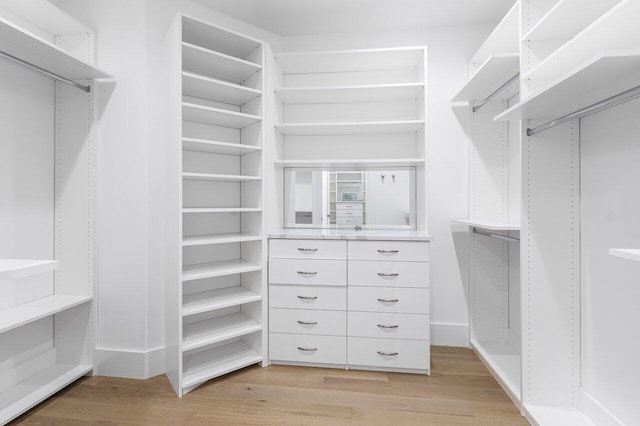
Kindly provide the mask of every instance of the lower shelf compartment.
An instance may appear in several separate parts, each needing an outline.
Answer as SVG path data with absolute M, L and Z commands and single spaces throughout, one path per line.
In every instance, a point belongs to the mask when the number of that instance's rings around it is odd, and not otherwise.
M 185 352 L 217 343 L 248 334 L 260 331 L 262 326 L 245 315 L 241 313 L 237 313 L 184 325 L 183 338 L 183 352 Z
M 524 407 L 525 417 L 536 422 L 541 425 L 562 426 L 560 425 L 583 426 L 596 426 L 596 423 L 592 422 L 583 412 L 576 408 L 570 407 L 542 406 L 525 404 Z
M 521 404 L 521 355 L 517 348 L 506 342 L 483 342 L 481 343 L 472 338 L 471 343 L 472 347 L 479 356 L 482 361 L 490 370 L 509 395 L 517 404 Z
M 47 297 L 42 298 L 7 309 L 0 311 L 0 333 L 7 331 L 38 320 L 88 302 L 92 301 L 93 297 L 88 296 L 52 295 Z
M 185 357 L 183 361 L 183 389 L 188 389 L 198 385 L 206 381 L 262 361 L 261 355 L 242 342 L 233 343 Z
M 79 378 L 85 375 L 92 370 L 92 366 L 84 365 L 56 364 L 44 370 L 8 389 L 0 394 L 0 423 L 5 424 L 38 404 Z

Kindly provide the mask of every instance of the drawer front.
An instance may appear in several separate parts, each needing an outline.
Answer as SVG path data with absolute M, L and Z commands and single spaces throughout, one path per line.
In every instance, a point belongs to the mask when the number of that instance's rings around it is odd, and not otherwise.
M 360 203 L 336 203 L 336 210 L 358 210 L 362 211 L 364 206 Z
M 348 363 L 351 365 L 405 369 L 409 369 L 430 370 L 430 345 L 429 341 L 366 338 L 348 337 Z
M 429 242 L 402 241 L 348 241 L 348 256 L 350 260 L 356 260 L 409 261 L 422 262 L 429 261 Z
M 346 218 L 353 217 L 357 217 L 361 218 L 363 216 L 363 212 L 360 210 L 361 211 L 355 210 L 337 210 L 336 213 L 337 217 L 342 217 Z
M 346 364 L 346 337 L 291 334 L 270 333 L 269 338 L 269 347 L 270 359 L 276 361 L 289 361 L 307 363 L 336 364 Z
M 307 309 L 320 310 L 346 310 L 346 287 L 301 286 L 289 285 L 273 285 L 269 284 L 269 308 Z
M 408 287 L 415 287 L 428 288 L 430 279 L 429 262 L 391 262 L 369 261 L 349 261 L 348 273 L 349 285 L 358 286 Z
M 276 284 L 324 285 L 333 286 L 346 286 L 346 280 L 347 276 L 346 267 L 346 261 L 332 260 L 313 260 L 291 259 L 270 259 L 269 264 L 269 282 Z
M 423 340 L 429 340 L 429 336 L 430 324 L 428 315 L 416 314 L 382 313 L 358 312 L 348 312 L 348 337 L 355 337 L 385 338 L 394 339 Z
M 269 331 L 277 333 L 308 334 L 336 336 L 346 336 L 346 311 L 306 310 L 270 308 L 269 313 Z
M 404 288 L 382 287 L 368 287 L 348 286 L 348 310 L 351 311 L 401 313 L 426 314 L 430 314 L 430 290 L 425 288 Z
M 347 249 L 346 241 L 301 240 L 295 239 L 270 239 L 269 254 L 270 258 L 316 259 L 346 259 Z
M 347 225 L 352 226 L 363 225 L 363 220 L 362 216 L 358 217 L 351 217 L 337 216 L 336 219 L 336 224 L 339 225 Z

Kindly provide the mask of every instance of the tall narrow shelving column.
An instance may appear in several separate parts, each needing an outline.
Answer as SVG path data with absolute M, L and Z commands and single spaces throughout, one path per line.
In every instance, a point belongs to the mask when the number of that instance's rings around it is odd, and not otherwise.
M 262 141 L 263 137 L 263 77 L 264 51 L 262 42 L 185 16 L 178 16 L 170 34 L 172 64 L 179 64 L 174 73 L 172 115 L 175 119 L 169 151 L 171 196 L 169 210 L 173 215 L 168 223 L 166 301 L 167 307 L 167 372 L 174 389 L 181 396 L 208 380 L 263 360 L 263 326 L 266 316 L 262 306 L 265 282 L 265 246 L 262 215 L 263 169 Z

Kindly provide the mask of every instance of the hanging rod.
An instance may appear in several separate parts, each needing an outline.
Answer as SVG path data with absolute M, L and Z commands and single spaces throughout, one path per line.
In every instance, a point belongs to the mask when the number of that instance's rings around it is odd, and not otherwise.
M 472 110 L 474 113 L 482 107 L 489 102 L 519 78 L 520 74 L 518 72 L 511 78 L 505 83 L 497 89 L 480 103 L 472 108 Z
M 640 85 L 625 91 L 601 101 L 564 116 L 533 128 L 527 128 L 526 135 L 531 136 L 566 122 L 592 115 L 602 111 L 616 106 L 634 99 L 640 96 Z
M 520 239 L 518 238 L 506 236 L 499 234 L 481 230 L 475 227 L 473 227 L 473 233 L 489 237 L 494 238 L 513 243 L 519 243 Z
M 33 64 L 16 57 L 5 52 L 0 51 L 0 59 L 4 59 L 6 61 L 22 67 L 37 73 L 42 74 L 48 77 L 66 84 L 84 91 L 88 93 L 91 91 L 91 87 L 87 85 L 82 85 L 74 81 L 49 71 L 45 69 Z

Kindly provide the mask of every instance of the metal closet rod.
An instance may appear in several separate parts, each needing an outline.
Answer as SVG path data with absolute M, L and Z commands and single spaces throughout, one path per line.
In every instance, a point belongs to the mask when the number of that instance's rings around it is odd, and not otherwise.
M 66 84 L 84 91 L 88 93 L 91 91 L 91 87 L 87 85 L 82 85 L 74 81 L 49 71 L 45 69 L 16 57 L 0 50 L 0 58 L 6 61 L 22 67 L 34 72 L 44 75 L 48 77 Z
M 518 238 L 506 236 L 499 234 L 490 232 L 473 227 L 473 233 L 489 237 L 494 238 L 513 243 L 519 243 L 520 239 Z
M 532 128 L 527 128 L 526 135 L 531 136 L 566 122 L 592 115 L 602 111 L 616 106 L 634 99 L 640 97 L 640 85 L 633 88 L 591 105 L 567 115 Z
M 497 89 L 480 103 L 472 108 L 472 110 L 474 113 L 494 98 L 503 91 L 515 81 L 520 77 L 520 73 L 518 72 L 511 78 L 505 83 Z

